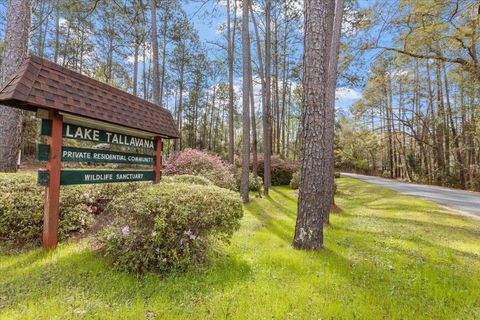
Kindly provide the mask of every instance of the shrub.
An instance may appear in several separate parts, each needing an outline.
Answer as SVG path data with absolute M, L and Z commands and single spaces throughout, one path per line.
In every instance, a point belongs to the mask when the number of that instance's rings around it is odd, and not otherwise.
M 277 156 L 272 156 L 271 167 L 271 171 L 272 185 L 276 186 L 277 185 L 288 185 L 292 179 L 293 173 L 298 170 L 298 166 L 292 162 L 286 161 Z M 258 164 L 259 172 L 259 176 L 264 177 L 264 161 L 263 156 L 260 156 Z
M 110 204 L 108 210 L 115 215 L 114 221 L 103 233 L 101 237 L 105 255 L 110 258 L 117 269 L 142 273 L 148 271 L 157 271 L 164 272 L 174 269 L 182 269 L 193 263 L 205 261 L 208 250 L 215 241 L 229 239 L 235 230 L 239 229 L 239 221 L 243 214 L 241 201 L 238 195 L 231 191 L 214 186 L 190 185 L 182 183 L 162 183 L 158 186 L 142 189 L 135 193 L 126 194 L 113 200 Z
M 249 190 L 251 191 L 258 192 L 260 195 L 263 189 L 263 179 L 258 176 L 254 176 L 251 172 L 249 175 Z
M 300 178 L 300 173 L 301 172 L 297 171 L 292 175 L 292 178 L 289 185 L 291 189 L 295 189 L 295 190 L 299 188 Z
M 261 193 L 263 189 L 263 180 L 262 178 L 258 176 L 254 177 L 253 173 L 249 173 L 249 191 L 251 191 Z M 237 190 L 240 190 L 241 182 L 241 169 L 237 168 L 235 176 L 236 178 L 236 186 Z
M 195 184 L 197 185 L 210 186 L 214 184 L 209 180 L 201 176 L 187 175 L 176 175 L 172 176 L 167 176 L 162 178 L 162 181 L 166 183 L 178 183 Z
M 192 149 L 186 149 L 182 151 L 174 154 L 165 163 L 165 169 L 164 171 L 166 175 L 200 175 L 211 181 L 217 186 L 232 190 L 236 190 L 236 182 L 233 171 L 233 167 L 224 161 L 219 157 L 215 155 L 211 155 L 203 151 Z
M 290 188 L 295 190 L 299 188 L 300 180 L 300 172 L 298 171 L 294 173 L 291 181 L 290 182 Z M 337 184 L 335 180 L 334 183 L 334 194 L 337 194 Z
M 40 243 L 43 227 L 44 188 L 37 186 L 35 176 L 31 174 L 18 174 L 0 174 L 0 238 L 6 240 L 21 244 L 26 243 L 32 243 L 36 244 Z M 94 221 L 91 213 L 95 210 L 95 199 L 86 186 L 76 186 L 74 187 L 62 187 L 60 199 L 59 239 L 63 239 L 73 232 L 82 231 Z

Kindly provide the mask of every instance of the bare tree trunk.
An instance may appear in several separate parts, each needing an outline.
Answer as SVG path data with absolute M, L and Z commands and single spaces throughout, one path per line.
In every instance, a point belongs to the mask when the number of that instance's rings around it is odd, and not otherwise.
M 8 10 L 7 27 L 5 37 L 5 46 L 2 61 L 2 68 L 0 72 L 0 83 L 7 81 L 17 70 L 28 54 L 28 46 L 31 23 L 31 0 L 10 0 L 8 4 Z M 23 113 L 22 111 L 10 107 L 0 106 L 0 171 L 5 172 L 15 172 L 17 169 L 18 154 L 21 146 Z
M 442 63 L 443 70 L 445 82 L 445 93 L 448 116 L 450 123 L 450 128 L 452 133 L 456 154 L 458 164 L 460 183 L 462 188 L 466 189 L 465 167 L 462 153 L 461 151 L 459 139 L 460 139 L 459 135 L 457 131 L 454 119 L 453 114 L 450 98 L 449 83 L 446 70 L 445 63 Z
M 54 57 L 54 63 L 58 63 L 59 50 L 60 42 L 60 0 L 56 0 L 55 5 L 56 16 L 55 17 L 56 20 L 55 25 L 55 38 Z
M 167 35 L 168 29 L 167 18 L 164 19 L 162 34 L 163 32 L 163 40 L 162 47 L 163 45 L 162 54 L 162 73 L 160 87 L 160 102 L 164 101 L 163 100 L 164 94 L 165 81 L 166 71 L 166 63 L 167 43 Z
M 180 151 L 181 149 L 182 137 L 182 133 L 183 111 L 183 102 L 184 80 L 185 58 L 185 49 L 186 48 L 182 47 L 182 53 L 180 71 L 179 95 L 178 115 L 177 122 L 177 123 L 179 135 L 179 138 L 175 140 L 174 145 L 175 143 L 175 151 Z
M 279 95 L 279 44 L 278 35 L 279 31 L 278 20 L 278 16 L 276 16 L 274 23 L 274 45 L 273 43 L 274 51 L 273 57 L 274 59 L 274 63 L 273 67 L 274 71 L 274 83 L 273 81 L 274 91 L 273 106 L 275 119 L 275 123 L 274 127 L 275 129 L 273 137 L 274 141 L 274 153 L 279 154 L 280 152 L 280 118 Z
M 327 124 L 331 126 L 328 131 L 335 132 L 335 97 L 337 77 L 337 69 L 339 53 L 341 32 L 344 8 L 344 0 L 336 0 L 335 7 L 335 12 L 331 45 L 330 50 L 328 78 L 327 104 L 329 109 L 334 111 L 330 114 L 331 118 L 327 120 Z M 331 170 L 329 178 L 332 182 L 332 188 L 334 185 L 334 178 L 335 164 L 332 160 Z M 330 210 L 329 210 L 324 220 L 325 223 L 329 223 L 329 218 Z M 331 204 L 334 205 L 334 192 L 332 192 Z M 332 154 L 333 152 L 333 143 L 332 145 Z
M 251 64 L 249 30 L 249 0 L 243 0 L 242 17 L 242 32 L 243 54 L 243 139 L 242 160 L 241 183 L 240 190 L 244 204 L 249 202 L 249 170 L 250 148 L 250 99 Z
M 266 0 L 266 9 L 265 13 L 266 17 L 265 43 L 265 73 L 266 71 L 265 80 L 265 107 L 263 110 L 264 134 L 264 194 L 268 196 L 271 183 L 271 154 L 272 148 L 271 133 L 272 135 L 271 126 L 271 0 Z
M 233 68 L 234 46 L 234 34 L 232 37 L 231 19 L 230 15 L 231 7 L 231 0 L 227 0 L 227 38 L 228 46 L 227 53 L 228 57 L 229 87 L 229 97 L 228 120 L 228 132 L 229 136 L 228 147 L 228 158 L 230 163 L 234 163 L 234 93 Z M 234 27 L 235 30 L 235 24 Z
M 152 51 L 153 59 L 152 57 L 153 69 L 153 79 L 152 83 L 153 101 L 155 104 L 160 105 L 161 104 L 160 97 L 160 86 L 159 81 L 160 77 L 159 70 L 159 55 L 158 48 L 157 25 L 157 7 L 156 0 L 151 0 L 151 31 Z
M 258 27 L 252 5 L 250 1 L 250 11 L 254 28 L 256 39 L 257 54 L 259 63 L 259 73 L 261 84 L 261 92 L 262 112 L 264 112 L 265 104 L 265 77 L 263 59 L 262 51 L 259 34 Z M 253 133 L 254 135 L 254 142 L 255 146 L 253 156 L 253 173 L 256 177 L 258 173 L 258 157 L 257 153 L 258 147 L 258 141 L 256 132 L 256 128 Z M 252 105 L 253 109 L 252 122 L 253 120 L 252 127 L 256 127 L 256 121 L 255 116 L 254 105 Z M 254 103 L 253 92 L 253 73 L 252 76 L 252 84 L 251 88 L 252 92 L 251 95 L 252 103 Z
M 287 54 L 287 45 L 288 25 L 288 20 L 283 23 L 285 24 L 284 29 L 284 35 L 282 47 L 283 58 L 282 65 L 283 72 L 282 91 L 282 98 L 281 119 L 280 123 L 281 133 L 281 147 L 280 154 L 282 158 L 285 158 L 286 150 L 285 151 L 286 145 L 285 138 L 286 140 L 285 127 L 286 105 L 287 84 L 289 69 L 288 71 Z M 284 13 L 287 14 L 287 12 Z
M 253 74 L 252 69 L 250 63 L 250 72 L 249 83 L 250 95 L 251 115 L 251 119 L 252 141 L 252 172 L 254 177 L 257 177 L 258 173 L 258 156 L 257 151 L 258 145 L 257 136 L 256 119 L 255 104 L 253 86 Z
M 328 17 L 334 15 L 335 5 L 335 0 L 305 0 L 305 25 L 303 103 L 301 121 L 302 125 L 301 132 L 300 170 L 301 176 L 299 189 L 298 210 L 293 246 L 298 249 L 316 250 L 323 247 L 323 220 L 330 209 L 333 189 L 333 182 L 330 178 L 333 159 L 333 138 L 332 125 L 327 122 L 332 120 L 334 110 L 327 104 L 326 95 L 328 88 L 328 75 L 331 38 L 328 34 L 333 29 L 333 19 Z
M 139 44 L 136 39 L 136 42 L 134 46 L 134 61 L 133 80 L 133 95 L 137 96 L 138 80 L 138 64 L 139 48 Z
M 143 96 L 144 100 L 147 100 L 147 62 L 146 49 L 146 45 L 144 42 L 143 47 L 143 66 L 142 70 L 143 84 Z

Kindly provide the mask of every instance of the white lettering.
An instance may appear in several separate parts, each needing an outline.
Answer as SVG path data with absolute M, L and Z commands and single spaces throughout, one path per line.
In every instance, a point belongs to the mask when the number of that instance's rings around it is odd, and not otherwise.
M 93 133 L 93 140 L 95 141 L 99 141 L 99 136 L 100 132 L 98 130 L 94 130 Z
M 82 128 L 78 127 L 75 133 L 74 137 L 76 138 L 83 139 L 83 133 Z
M 74 136 L 70 131 L 70 125 L 66 125 L 66 136 L 69 137 L 73 138 Z

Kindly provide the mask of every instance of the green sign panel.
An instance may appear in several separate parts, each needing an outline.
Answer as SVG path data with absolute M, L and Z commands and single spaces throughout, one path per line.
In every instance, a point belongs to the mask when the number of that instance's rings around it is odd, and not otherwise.
M 84 148 L 80 148 L 63 146 L 61 160 L 68 162 L 84 162 L 107 163 L 135 164 L 140 165 L 155 165 L 155 156 L 130 153 L 118 152 L 106 150 L 100 150 Z M 41 161 L 48 161 L 50 153 L 50 146 L 45 144 L 38 144 L 37 159 Z
M 60 185 L 94 184 L 122 182 L 154 181 L 155 177 L 155 171 L 120 171 L 98 170 L 62 170 L 60 177 Z M 48 171 L 42 171 L 44 170 L 38 172 L 38 184 L 44 186 L 48 185 L 49 175 Z
M 155 150 L 156 148 L 154 140 L 146 138 L 137 137 L 118 133 L 70 124 L 64 123 L 63 126 L 63 138 L 87 141 L 98 143 L 105 143 L 125 146 L 130 147 L 141 148 Z M 41 128 L 41 135 L 50 136 L 52 124 L 51 120 L 46 119 L 42 119 Z

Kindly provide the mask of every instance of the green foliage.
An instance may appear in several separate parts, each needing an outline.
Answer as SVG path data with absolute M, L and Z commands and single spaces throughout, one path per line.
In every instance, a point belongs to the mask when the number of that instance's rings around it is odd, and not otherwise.
M 290 185 L 290 188 L 295 190 L 299 188 L 300 180 L 300 171 L 296 171 L 292 176 L 292 178 L 289 185 Z
M 251 172 L 249 175 L 249 190 L 254 192 L 261 193 L 263 189 L 263 179 L 258 176 L 254 176 Z
M 256 192 L 260 194 L 263 190 L 263 180 L 262 178 L 258 176 L 254 177 L 253 173 L 249 173 L 249 191 Z M 241 172 L 240 168 L 237 168 L 235 176 L 236 178 L 236 187 L 238 191 L 240 189 L 241 181 Z
M 45 196 L 45 188 L 37 185 L 35 175 L 23 173 L 7 174 L 1 173 L 0 178 L 0 238 L 20 245 L 27 244 L 40 244 L 43 227 L 43 212 Z M 85 231 L 93 223 L 94 217 L 102 212 L 110 201 L 117 196 L 147 187 L 149 183 L 118 183 L 116 184 L 106 184 L 90 186 L 62 186 L 60 194 L 59 240 L 63 240 L 74 234 Z
M 0 238 L 20 244 L 36 244 L 40 243 L 43 226 L 44 188 L 36 186 L 36 179 L 33 174 L 0 174 Z M 95 209 L 95 199 L 86 186 L 76 186 L 74 187 L 63 187 L 61 191 L 60 202 L 59 235 L 59 239 L 64 239 L 74 232 L 82 231 L 92 223 L 93 219 L 92 213 Z
M 271 161 L 271 181 L 273 186 L 284 185 L 288 185 L 292 179 L 293 173 L 297 171 L 298 167 L 296 164 L 282 159 L 278 156 L 272 156 Z M 259 176 L 263 179 L 264 175 L 264 165 L 263 156 L 260 156 L 258 162 L 258 171 Z
M 205 261 L 207 256 L 208 249 L 218 240 L 227 241 L 239 227 L 239 221 L 243 214 L 242 204 L 240 199 L 236 193 L 225 189 L 209 185 L 205 185 L 178 183 L 162 183 L 153 187 L 141 189 L 134 193 L 129 193 L 117 198 L 110 203 L 108 211 L 114 214 L 115 218 L 113 223 L 103 233 L 101 238 L 104 245 L 104 254 L 109 257 L 117 269 L 143 273 L 147 271 L 167 272 L 173 269 L 183 269 L 192 264 Z
M 293 175 L 292 180 L 291 180 L 289 185 L 291 189 L 297 190 L 299 188 L 300 180 L 300 171 L 296 171 Z M 334 181 L 333 190 L 335 195 L 336 193 L 337 195 L 337 183 L 338 182 Z M 340 176 L 340 174 L 339 173 L 335 173 L 335 178 L 339 178 Z
M 167 183 L 182 183 L 199 185 L 208 186 L 212 186 L 213 184 L 211 181 L 206 178 L 202 176 L 196 175 L 198 176 L 192 175 L 175 175 L 171 176 L 168 176 L 162 177 L 162 182 Z

